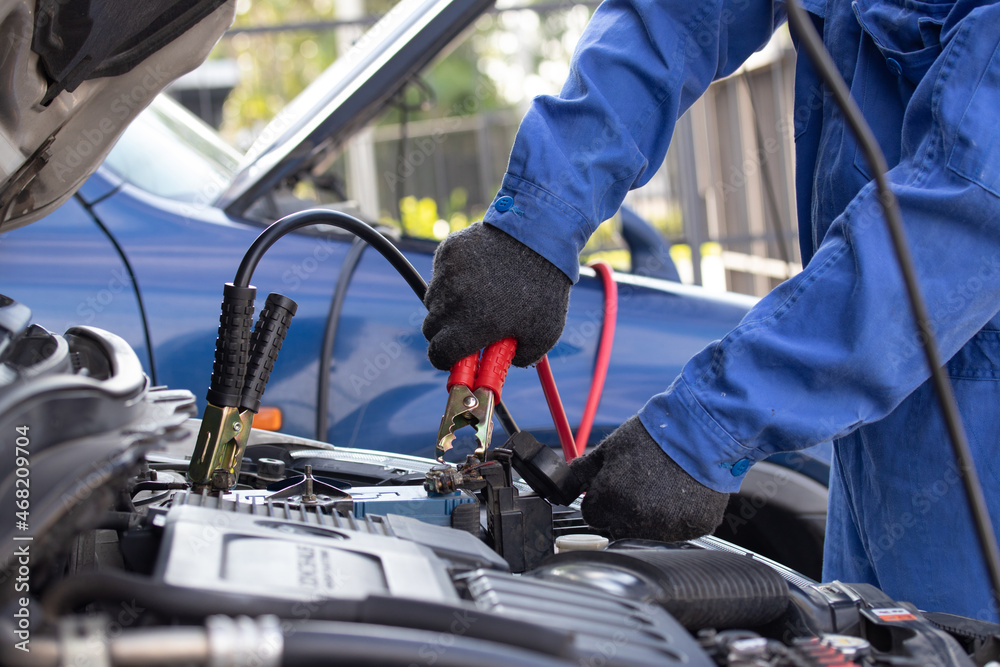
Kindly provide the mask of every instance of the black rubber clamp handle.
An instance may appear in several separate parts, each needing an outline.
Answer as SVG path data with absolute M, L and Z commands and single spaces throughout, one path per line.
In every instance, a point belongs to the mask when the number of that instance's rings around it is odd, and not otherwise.
M 262 396 L 293 317 L 297 309 L 296 301 L 276 293 L 270 293 L 267 298 L 251 337 L 249 361 L 239 406 L 255 413 L 259 410 Z
M 509 438 L 502 448 L 513 451 L 511 465 L 534 491 L 552 503 L 562 505 L 569 505 L 581 494 L 581 484 L 561 454 L 555 450 L 538 442 L 530 432 L 520 431 Z
M 235 407 L 239 405 L 245 377 L 250 349 L 250 339 L 253 323 L 254 302 L 256 294 L 255 287 L 238 287 L 228 282 L 224 288 L 224 293 L 210 387 L 206 396 L 208 403 L 221 407 Z

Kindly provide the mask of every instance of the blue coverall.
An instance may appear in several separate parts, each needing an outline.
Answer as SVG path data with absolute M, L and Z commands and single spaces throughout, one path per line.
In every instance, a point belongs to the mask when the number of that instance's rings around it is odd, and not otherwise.
M 671 458 L 702 483 L 721 492 L 736 492 L 749 465 L 771 454 L 835 440 L 823 579 L 871 583 L 919 607 L 997 620 L 985 569 L 893 251 L 867 163 L 804 53 L 797 63 L 794 121 L 800 242 L 805 269 L 761 299 L 736 329 L 695 356 L 666 390 L 652 398 L 639 413 L 643 424 Z M 995 526 L 1000 515 L 1000 37 L 1000 3 L 940 0 L 803 1 L 884 150 L 941 352 L 956 393 Z M 676 120 L 714 80 L 732 73 L 785 19 L 784 3 L 764 0 L 607 0 L 596 11 L 574 55 L 571 73 L 559 97 L 537 97 L 521 124 L 500 193 L 484 219 L 530 246 L 577 281 L 579 252 L 599 222 L 613 215 L 629 189 L 643 185 L 663 160 Z

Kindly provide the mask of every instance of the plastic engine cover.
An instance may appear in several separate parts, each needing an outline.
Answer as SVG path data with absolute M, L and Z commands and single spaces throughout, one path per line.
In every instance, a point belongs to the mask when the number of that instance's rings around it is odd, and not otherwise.
M 465 637 L 486 640 L 567 664 L 600 664 L 641 667 L 680 665 L 709 667 L 713 662 L 687 631 L 663 608 L 572 585 L 511 575 L 506 562 L 473 535 L 400 515 L 355 517 L 321 509 L 292 508 L 278 503 L 245 503 L 206 495 L 178 494 L 171 507 L 153 519 L 164 530 L 152 579 L 171 588 L 187 589 L 182 598 L 209 605 L 227 597 L 252 616 L 258 608 L 291 615 L 448 632 L 460 619 Z

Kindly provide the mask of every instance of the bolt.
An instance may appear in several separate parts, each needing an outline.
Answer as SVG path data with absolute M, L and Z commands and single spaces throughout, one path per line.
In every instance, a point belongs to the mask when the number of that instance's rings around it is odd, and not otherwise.
M 242 424 L 238 421 L 234 421 L 232 424 L 232 429 L 235 433 L 239 433 L 242 429 Z
M 312 467 L 308 463 L 305 467 L 305 493 L 302 494 L 304 501 L 311 502 L 315 502 L 316 497 L 314 493 L 313 486 Z
M 467 396 L 463 401 L 463 405 L 467 408 L 475 408 L 478 404 L 478 400 L 473 396 Z

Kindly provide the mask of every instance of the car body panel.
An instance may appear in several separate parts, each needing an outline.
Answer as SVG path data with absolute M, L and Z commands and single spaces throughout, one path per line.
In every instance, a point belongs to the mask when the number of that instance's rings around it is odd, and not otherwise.
M 91 208 L 127 258 L 148 317 L 157 382 L 193 390 L 202 402 L 213 355 L 222 283 L 231 281 L 244 250 L 262 230 L 260 225 L 232 219 L 216 208 L 171 201 L 125 184 L 110 191 Z M 426 344 L 419 330 L 425 310 L 405 283 L 376 252 L 364 252 L 350 283 L 339 324 L 332 365 L 329 371 L 328 440 L 345 446 L 361 446 L 418 455 L 430 454 L 445 395 L 445 376 L 426 361 Z M 697 289 L 662 281 L 619 276 L 619 316 L 611 367 L 594 429 L 595 439 L 638 410 L 650 396 L 668 385 L 689 356 L 736 324 L 754 300 L 742 297 L 709 297 Z M 314 436 L 321 345 L 339 269 L 352 239 L 344 234 L 292 234 L 275 245 L 258 267 L 253 282 L 261 295 L 274 290 L 295 299 L 300 306 L 265 396 L 265 404 L 282 408 L 286 433 Z M 587 393 L 603 316 L 603 288 L 591 271 L 587 271 L 574 289 L 566 330 L 550 356 L 571 423 L 578 421 Z M 13 292 L 22 271 L 13 253 L 29 253 L 23 248 L 48 246 L 50 236 L 64 234 L 87 210 L 77 204 L 30 228 L 9 235 L 0 245 L 0 281 Z M 532 370 L 515 369 L 511 373 L 503 396 L 518 422 L 552 444 L 556 443 L 547 408 L 539 401 L 538 382 Z M 115 311 L 102 312 L 94 321 L 122 335 L 140 350 L 145 348 L 137 299 L 114 299 Z M 16 289 L 15 297 L 32 299 L 38 320 L 57 328 L 80 314 L 76 306 L 86 299 L 74 291 L 69 303 Z M 434 242 L 403 240 L 398 245 L 425 278 L 429 278 Z M 107 253 L 90 253 L 86 265 L 93 276 L 112 276 L 124 266 L 106 237 Z M 108 190 L 113 181 L 103 169 L 95 178 L 94 193 Z M 107 287 L 80 279 L 78 289 L 94 292 Z M 59 275 L 49 275 L 46 293 L 65 278 L 62 268 Z
M 232 280 L 243 253 L 264 227 L 233 212 L 273 189 L 277 181 L 309 165 L 316 152 L 332 149 L 372 117 L 382 103 L 492 4 L 486 0 L 408 0 L 397 7 L 277 117 L 242 164 L 209 128 L 187 123 L 176 106 L 162 100 L 135 122 L 107 163 L 82 186 L 78 199 L 23 236 L 13 235 L 0 244 L 0 281 L 20 299 L 33 304 L 38 320 L 56 328 L 82 317 L 119 334 L 144 354 L 147 370 L 159 383 L 193 390 L 203 407 L 215 342 L 222 283 Z M 260 263 L 253 280 L 261 295 L 274 290 L 298 301 L 298 310 L 263 401 L 281 409 L 286 432 L 336 443 L 430 456 L 445 397 L 445 374 L 430 366 L 420 328 L 425 309 L 384 259 L 368 249 L 351 275 L 337 329 L 330 369 L 318 368 L 334 290 L 352 238 L 342 233 L 299 233 L 281 239 Z M 709 296 L 704 290 L 664 281 L 621 276 L 616 340 L 606 384 L 593 429 L 594 441 L 618 425 L 671 382 L 691 355 L 735 326 L 755 300 L 743 296 Z M 587 397 L 605 308 L 602 284 L 587 270 L 573 291 L 565 332 L 550 357 L 571 424 L 578 422 Z M 65 228 L 82 219 L 104 249 L 59 262 L 43 283 L 70 282 L 58 300 L 26 292 L 15 252 L 27 256 L 65 237 Z M 519 424 L 555 446 L 555 432 L 533 370 L 513 370 L 503 397 Z M 204 162 L 193 161 L 174 187 L 159 187 L 171 174 L 146 160 L 150 154 L 183 161 L 186 149 L 212 145 Z M 646 255 L 639 270 L 651 276 L 670 268 L 668 245 L 639 233 Z M 103 294 L 116 271 L 129 275 L 128 292 L 98 313 L 87 309 L 86 294 Z M 425 279 L 429 279 L 435 243 L 404 238 L 398 245 Z M 320 380 L 328 385 L 325 433 L 316 433 Z M 459 438 L 456 455 L 471 441 Z M 87 265 L 93 275 L 79 276 Z
M 206 127 L 186 123 L 176 106 L 160 100 L 125 133 L 114 156 L 82 186 L 78 199 L 29 232 L 10 234 L 0 246 L 0 283 L 34 308 L 37 319 L 58 331 L 64 323 L 78 322 L 88 294 L 102 294 L 109 276 L 124 270 L 130 278 L 129 293 L 94 315 L 93 323 L 118 333 L 145 355 L 147 370 L 158 383 L 193 390 L 203 408 L 214 351 L 222 284 L 232 280 L 243 253 L 264 226 L 235 212 L 256 200 L 289 174 L 308 167 L 317 151 L 329 151 L 369 120 L 380 105 L 490 5 L 488 0 L 405 0 L 276 118 L 243 163 Z M 261 296 L 274 290 L 294 299 L 299 307 L 263 401 L 282 410 L 285 432 L 353 446 L 431 456 L 445 396 L 445 374 L 429 365 L 420 326 L 425 309 L 386 261 L 368 249 L 352 274 L 337 329 L 330 369 L 318 368 L 334 291 L 352 238 L 345 234 L 298 232 L 280 240 L 260 263 L 253 280 Z M 616 341 L 605 388 L 592 433 L 595 441 L 637 411 L 650 396 L 666 388 L 692 354 L 735 327 L 754 300 L 737 296 L 710 296 L 701 289 L 664 281 L 621 276 Z M 588 392 L 605 307 L 602 284 L 587 270 L 573 292 L 565 332 L 550 356 L 571 424 L 578 422 Z M 82 219 L 103 248 L 56 264 L 43 280 L 51 294 L 61 280 L 71 283 L 57 300 L 26 292 L 15 253 L 36 254 L 37 267 L 54 265 L 37 257 L 50 244 L 58 248 L 61 233 Z M 533 370 L 513 370 L 503 396 L 519 425 L 555 446 L 555 431 Z M 425 279 L 429 279 L 435 243 L 404 238 L 398 245 Z M 206 160 L 161 170 L 155 156 L 182 161 L 185 151 L 205 144 Z M 668 247 L 647 242 L 646 268 L 663 269 L 669 259 Z M 328 385 L 325 433 L 316 433 L 320 380 Z M 472 440 L 460 437 L 454 452 L 459 456 Z M 172 171 L 182 170 L 175 187 L 165 182 Z
M 153 369 L 137 292 L 129 270 L 108 234 L 100 227 L 79 199 L 74 197 L 61 206 L 56 214 L 49 215 L 34 224 L 0 236 L 0 282 L 3 286 L 3 293 L 23 303 L 36 303 L 35 321 L 50 330 L 61 332 L 74 325 L 86 324 L 114 331 L 127 340 L 139 357 L 146 372 L 152 375 Z

